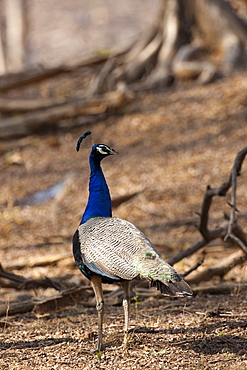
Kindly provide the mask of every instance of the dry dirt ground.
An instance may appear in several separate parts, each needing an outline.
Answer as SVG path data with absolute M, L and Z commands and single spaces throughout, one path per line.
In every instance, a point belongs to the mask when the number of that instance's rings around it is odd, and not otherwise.
M 59 277 L 70 273 L 70 284 L 88 284 L 74 264 L 71 249 L 71 238 L 80 220 L 87 198 L 89 148 L 76 153 L 75 145 L 79 136 L 89 128 L 93 133 L 94 141 L 106 143 L 119 151 L 120 155 L 108 158 L 102 163 L 113 200 L 120 204 L 112 210 L 114 215 L 131 221 L 149 237 L 166 259 L 187 248 L 201 238 L 195 226 L 206 186 L 218 187 L 228 176 L 237 152 L 247 145 L 247 76 L 238 75 L 201 88 L 194 83 L 173 87 L 169 92 L 141 94 L 135 102 L 116 115 L 105 120 L 82 126 L 83 120 L 78 119 L 79 128 L 71 130 L 58 129 L 16 140 L 0 141 L 0 261 L 5 269 L 28 278 Z M 232 295 L 199 295 L 187 300 L 173 300 L 157 295 L 143 298 L 138 288 L 131 306 L 130 335 L 127 349 L 121 348 L 123 317 L 122 306 L 107 305 L 105 315 L 104 340 L 107 349 L 98 356 L 88 352 L 95 347 L 97 338 L 97 314 L 93 304 L 82 304 L 83 296 L 66 309 L 47 312 L 43 315 L 34 312 L 12 315 L 7 310 L 0 320 L 0 369 L 22 370 L 37 369 L 106 369 L 111 370 L 124 369 L 247 369 L 247 295 L 236 290 Z M 157 1 L 129 1 L 122 2 L 124 8 L 119 10 L 115 1 L 89 1 L 75 0 L 68 2 L 57 0 L 50 1 L 48 13 L 39 0 L 30 2 L 30 64 L 54 65 L 85 54 L 100 52 L 106 47 L 115 50 L 127 45 L 134 36 L 148 26 L 156 11 Z M 45 97 L 70 95 L 71 86 L 82 89 L 80 76 L 73 76 L 74 82 L 64 78 L 12 92 L 15 97 Z M 33 297 L 51 296 L 56 293 L 53 288 L 18 291 L 3 286 L 8 281 L 0 279 L 1 292 L 0 303 L 26 301 Z M 236 250 L 218 240 L 205 249 L 204 266 L 210 266 Z M 239 220 L 245 231 L 247 210 L 246 189 L 246 163 L 238 182 L 238 198 Z M 228 197 L 214 201 L 210 226 L 214 227 L 222 222 L 224 211 L 229 213 Z M 51 199 L 34 205 L 32 195 L 55 185 L 62 181 L 61 190 Z M 247 269 L 245 265 L 235 268 L 225 276 L 225 281 L 247 281 Z M 178 272 L 184 272 L 200 259 L 201 251 L 174 266 Z M 135 24 L 129 25 L 129 18 L 134 14 L 136 18 Z M 73 43 L 66 38 L 68 32 L 72 35 Z M 101 31 L 97 35 L 92 33 L 94 27 Z M 215 279 L 208 284 L 219 284 L 219 279 Z M 71 11 L 75 6 L 79 11 Z
M 113 200 L 120 199 L 127 195 L 132 197 L 113 209 L 114 215 L 131 221 L 151 239 L 166 259 L 187 248 L 201 238 L 195 225 L 205 189 L 208 184 L 217 188 L 228 176 L 236 153 L 247 145 L 247 76 L 238 75 L 201 88 L 194 83 L 174 87 L 168 92 L 143 94 L 122 112 L 105 120 L 67 131 L 62 129 L 20 139 L 0 142 L 1 191 L 0 196 L 0 260 L 4 268 L 27 278 L 54 277 L 71 273 L 71 284 L 88 284 L 74 265 L 71 250 L 71 238 L 77 226 L 86 203 L 89 171 L 88 166 L 89 148 L 84 148 L 77 154 L 75 147 L 78 137 L 89 128 L 93 133 L 94 141 L 105 143 L 119 151 L 120 155 L 108 158 L 102 164 Z M 52 311 L 42 315 L 32 312 L 10 316 L 7 311 L 1 320 L 0 345 L 0 369 L 7 369 L 181 369 L 247 369 L 247 304 L 246 295 L 237 291 L 231 295 L 199 295 L 187 300 L 173 300 L 151 295 L 143 300 L 137 289 L 136 302 L 132 302 L 129 343 L 126 349 L 121 348 L 123 318 L 121 306 L 106 306 L 104 337 L 107 350 L 99 356 L 87 352 L 95 347 L 97 336 L 97 313 L 93 306 L 87 307 L 78 300 L 71 306 L 61 311 Z M 23 291 L 1 288 L 1 302 L 26 300 L 33 296 L 48 296 L 55 293 L 55 289 Z M 212 264 L 232 252 L 233 248 L 218 241 L 206 249 L 204 266 Z M 240 212 L 240 221 L 246 232 L 246 164 L 238 183 L 238 208 Z M 30 195 L 53 186 L 63 180 L 65 184 L 55 197 L 39 204 L 33 204 Z M 228 197 L 215 200 L 212 212 L 211 228 L 221 222 L 224 211 L 229 212 Z M 246 265 L 234 269 L 224 278 L 228 281 L 246 281 L 247 275 Z M 202 256 L 199 252 L 174 266 L 180 273 L 193 265 Z M 36 87 L 36 94 L 51 90 L 44 83 Z M 61 90 L 68 90 L 68 81 L 62 79 L 58 85 Z M 28 88 L 14 94 L 29 95 Z M 216 279 L 211 283 L 218 284 L 220 280 Z

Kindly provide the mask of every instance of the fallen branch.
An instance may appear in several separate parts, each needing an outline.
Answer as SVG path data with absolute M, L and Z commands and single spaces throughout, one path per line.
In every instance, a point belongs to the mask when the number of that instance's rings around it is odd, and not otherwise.
M 7 288 L 13 288 L 19 290 L 30 290 L 40 288 L 53 288 L 59 291 L 68 287 L 68 284 L 65 282 L 72 276 L 69 274 L 62 276 L 50 278 L 46 277 L 38 279 L 27 279 L 21 276 L 7 271 L 3 268 L 0 263 L 0 286 Z
M 247 291 L 247 283 L 245 282 L 241 282 L 237 283 L 224 283 L 215 285 L 205 286 L 199 286 L 194 288 L 193 291 L 194 295 L 201 294 L 236 294 L 242 292 Z
M 87 68 L 86 69 L 94 67 L 103 63 L 108 59 L 108 56 L 95 56 L 87 59 L 83 61 L 73 61 L 70 63 L 61 65 L 57 67 L 53 68 L 45 68 L 47 69 L 36 68 L 30 69 L 16 73 L 6 74 L 0 77 L 0 91 L 6 91 L 10 90 L 14 88 L 20 88 L 24 86 L 42 81 L 51 78 L 55 77 L 59 75 L 74 72 L 83 68 Z M 120 55 L 120 53 L 115 55 Z
M 13 114 L 14 113 L 20 113 L 34 111 L 61 105 L 65 104 L 67 101 L 67 99 L 54 99 L 56 98 L 50 99 L 16 99 L 12 99 L 0 98 L 0 112 Z
M 74 118 L 85 115 L 98 115 L 100 114 L 114 111 L 130 103 L 134 98 L 133 93 L 120 91 L 113 91 L 98 97 L 93 97 L 78 99 L 72 101 L 68 101 L 62 105 L 49 107 L 44 109 L 1 120 L 0 125 L 0 137 L 5 139 L 11 137 L 15 137 L 26 136 L 35 133 L 48 125 L 52 126 L 61 120 Z
M 49 297 L 33 297 L 30 299 L 22 301 L 17 301 L 2 303 L 0 305 L 0 316 L 7 316 L 33 311 L 38 314 L 43 314 L 53 312 L 64 308 L 68 306 L 74 305 L 79 302 L 81 303 L 82 299 L 84 299 L 93 296 L 93 291 L 91 286 L 85 286 L 81 287 L 77 287 L 65 290 Z
M 238 249 L 238 251 L 232 254 L 213 266 L 203 268 L 202 270 L 197 272 L 195 275 L 188 278 L 185 280 L 190 284 L 197 284 L 202 282 L 203 281 L 209 281 L 212 277 L 217 276 L 221 278 L 221 279 L 233 268 L 238 265 L 240 265 L 246 262 L 247 260 L 247 255 L 243 254 L 242 249 L 240 252 Z
M 27 266 L 32 267 L 42 266 L 46 266 L 50 264 L 53 264 L 66 259 L 72 259 L 71 253 L 62 254 L 58 253 L 57 254 L 45 255 L 46 256 L 32 257 L 34 256 L 26 257 L 22 262 L 21 260 L 18 264 L 8 265 L 7 268 L 9 270 L 20 270 L 26 268 Z
M 0 303 L 0 317 L 4 317 L 22 313 L 31 312 L 34 307 L 35 304 L 34 303 L 32 300 L 28 300 L 26 301 L 12 302 Z
M 34 298 L 33 301 L 35 304 L 33 310 L 34 313 L 37 314 L 42 315 L 53 312 L 56 312 L 65 308 L 71 306 L 78 304 L 86 306 L 88 305 L 87 301 L 89 297 L 93 297 L 94 295 L 93 290 L 91 286 L 85 286 L 81 287 L 75 287 L 58 293 L 52 296 L 48 297 L 42 297 Z
M 54 68 L 33 68 L 15 73 L 11 73 L 0 76 L 0 92 L 18 88 L 39 82 L 61 75 L 72 73 L 77 71 L 80 72 L 88 73 L 88 71 L 94 69 L 108 61 L 109 57 L 108 55 L 96 55 L 83 60 L 72 60 L 71 62 L 63 64 Z M 128 52 L 132 45 L 124 49 L 116 52 L 112 57 L 116 58 L 120 57 Z

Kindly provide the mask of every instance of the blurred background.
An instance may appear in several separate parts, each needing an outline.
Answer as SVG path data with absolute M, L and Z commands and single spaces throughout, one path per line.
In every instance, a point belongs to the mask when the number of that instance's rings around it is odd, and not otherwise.
M 247 72 L 240 69 L 213 79 L 211 83 L 200 83 L 195 79 L 170 81 L 171 87 L 161 90 L 136 89 L 131 96 L 131 86 L 120 91 L 116 89 L 102 94 L 88 95 L 89 88 L 97 75 L 101 75 L 102 67 L 108 56 L 128 48 L 153 25 L 163 2 L 142 0 L 119 2 L 112 0 L 99 1 L 73 0 L 66 2 L 58 0 L 42 1 L 1 0 L 1 65 L 0 90 L 0 167 L 1 171 L 0 212 L 0 260 L 5 269 L 28 277 L 59 276 L 65 269 L 72 274 L 71 284 L 77 284 L 85 279 L 75 267 L 71 252 L 71 239 L 86 205 L 89 174 L 88 161 L 89 149 L 85 148 L 79 154 L 74 151 L 77 140 L 87 129 L 92 131 L 94 141 L 107 144 L 120 152 L 120 156 L 106 159 L 102 165 L 111 191 L 114 215 L 131 221 L 151 239 L 166 259 L 191 246 L 202 238 L 196 227 L 206 186 L 218 187 L 228 178 L 236 155 L 246 145 L 247 129 Z M 176 268 L 182 272 L 191 267 L 204 255 L 204 267 L 216 262 L 223 252 L 229 256 L 237 247 L 218 239 L 213 241 L 210 249 L 206 248 L 179 263 Z M 230 214 L 230 193 L 225 197 L 216 199 L 210 211 L 210 228 L 215 228 L 224 221 L 224 212 Z M 239 222 L 246 233 L 246 167 L 244 165 L 237 192 L 237 207 L 240 211 Z M 231 271 L 226 278 L 240 280 L 246 276 L 246 266 L 242 264 Z M 244 15 L 246 2 L 233 0 L 234 10 Z M 89 62 L 83 64 L 83 59 L 96 58 Z M 217 66 L 218 52 L 214 54 Z M 3 287 L 8 283 L 1 279 Z
M 246 56 L 247 34 L 247 0 L 224 1 L 190 0 L 69 0 L 0 0 L 0 283 L 1 349 L 8 349 L 0 360 L 4 368 L 33 369 L 62 368 L 71 369 L 71 350 L 79 356 L 74 366 L 83 368 L 91 362 L 80 353 L 83 346 L 90 348 L 97 329 L 95 303 L 91 289 L 83 290 L 89 283 L 76 266 L 72 254 L 72 237 L 79 224 L 87 202 L 88 192 L 90 147 L 82 147 L 78 154 L 75 149 L 78 138 L 87 130 L 92 131 L 93 142 L 107 144 L 121 154 L 104 159 L 102 166 L 112 197 L 113 215 L 130 221 L 143 231 L 167 261 L 172 261 L 177 271 L 182 274 L 202 261 L 200 266 L 186 278 L 198 296 L 189 301 L 174 301 L 164 306 L 165 298 L 148 289 L 147 284 L 131 292 L 142 302 L 130 316 L 137 326 L 146 319 L 151 329 L 133 333 L 131 363 L 140 364 L 139 359 L 151 369 L 159 355 L 160 368 L 193 368 L 205 368 L 210 354 L 213 366 L 219 370 L 218 361 L 240 369 L 246 365 L 246 303 L 247 256 L 238 243 L 223 239 L 227 232 L 232 209 L 231 182 L 225 196 L 215 196 L 208 213 L 201 209 L 208 185 L 217 189 L 229 178 L 237 153 L 247 146 L 247 60 Z M 237 183 L 237 229 L 245 247 L 247 229 L 246 164 L 243 157 L 243 165 Z M 107 296 L 107 337 L 117 325 L 121 333 L 121 294 L 116 286 L 104 286 Z M 207 230 L 223 230 L 210 240 L 197 229 L 202 215 L 209 215 Z M 177 363 L 178 353 L 181 359 L 190 362 L 191 366 Z M 110 367 L 120 355 L 117 348 Z M 73 289 L 70 297 L 63 295 L 66 289 Z M 195 252 L 184 257 L 189 248 L 194 248 Z M 118 291 L 117 296 L 111 296 L 110 289 Z M 41 356 L 33 356 L 34 346 Z M 154 310 L 147 319 L 148 309 Z M 126 368 L 121 362 L 116 368 Z M 153 354 L 148 350 L 152 342 Z
M 157 12 L 160 4 L 159 0 L 150 1 L 144 0 L 127 1 L 119 4 L 112 0 L 100 1 L 74 0 L 67 2 L 57 0 L 47 1 L 35 0 L 31 1 L 25 0 L 1 0 L 1 17 L 2 61 L 1 72 L 4 73 L 4 59 L 6 64 L 5 71 L 11 72 L 19 70 L 24 67 L 31 67 L 38 66 L 51 67 L 71 60 L 84 58 L 105 52 L 112 53 L 128 47 L 142 31 L 149 27 Z

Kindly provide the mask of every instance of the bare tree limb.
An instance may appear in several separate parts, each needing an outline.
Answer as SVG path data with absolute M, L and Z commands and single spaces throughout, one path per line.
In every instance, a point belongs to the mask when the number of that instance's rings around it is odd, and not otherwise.
M 184 278 L 187 277 L 187 276 L 196 270 L 202 265 L 203 261 L 203 259 L 199 261 L 198 260 L 197 264 L 184 273 L 183 274 L 179 274 Z
M 182 259 L 191 255 L 205 246 L 213 240 L 219 238 L 230 241 L 242 249 L 247 254 L 247 243 L 246 236 L 240 225 L 238 225 L 235 218 L 236 206 L 236 180 L 241 171 L 242 165 L 243 162 L 247 153 L 247 146 L 237 154 L 237 155 L 231 172 L 227 181 L 222 183 L 220 187 L 216 188 L 207 187 L 201 207 L 200 218 L 198 229 L 203 238 L 202 240 L 197 242 L 191 247 L 186 250 L 179 253 L 168 261 L 169 264 L 173 265 Z M 231 217 L 229 223 L 223 222 L 221 226 L 212 230 L 208 229 L 210 207 L 215 196 L 225 196 L 231 187 L 233 185 L 232 196 L 232 204 Z
M 227 234 L 224 239 L 226 241 L 230 239 L 233 239 L 246 254 L 247 252 L 247 248 L 246 244 L 235 235 L 233 231 L 235 222 L 236 222 L 236 201 L 237 181 L 237 177 L 240 175 L 241 167 L 247 153 L 247 147 L 243 149 L 238 153 L 233 166 L 230 178 L 231 178 L 232 187 L 231 200 L 231 211 Z
M 202 248 L 207 245 L 207 241 L 203 240 L 199 240 L 201 241 L 196 242 L 193 246 L 185 250 L 180 252 L 176 255 L 170 259 L 169 258 L 168 263 L 172 266 L 176 263 L 183 259 L 184 258 L 188 257 L 196 252 Z
M 16 282 L 20 284 L 24 283 L 25 280 L 26 279 L 21 276 L 11 273 L 3 269 L 2 265 L 0 263 L 0 277 Z
M 222 227 L 217 228 L 213 230 L 209 230 L 208 226 L 209 218 L 209 212 L 213 199 L 214 196 L 225 196 L 231 185 L 231 179 L 227 180 L 229 181 L 223 183 L 220 187 L 216 188 L 212 188 L 208 185 L 205 193 L 201 209 L 199 226 L 198 229 L 206 242 L 209 243 L 210 241 L 218 238 L 221 237 L 224 230 Z

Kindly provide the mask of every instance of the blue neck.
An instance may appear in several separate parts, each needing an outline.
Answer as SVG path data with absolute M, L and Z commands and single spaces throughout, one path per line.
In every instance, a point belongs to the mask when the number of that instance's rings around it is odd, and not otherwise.
M 89 196 L 87 205 L 80 224 L 84 223 L 88 220 L 95 217 L 111 217 L 112 215 L 111 204 L 111 200 L 109 190 L 102 170 L 99 162 L 94 160 L 92 153 L 90 154 L 89 160 L 91 172 L 90 176 L 89 187 Z

